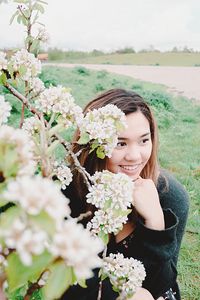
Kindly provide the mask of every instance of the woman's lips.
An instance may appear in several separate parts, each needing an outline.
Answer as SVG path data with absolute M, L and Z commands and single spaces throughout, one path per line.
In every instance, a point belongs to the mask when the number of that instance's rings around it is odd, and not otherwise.
M 135 175 L 141 168 L 142 163 L 138 163 L 140 164 L 128 165 L 119 165 L 121 172 L 122 172 L 129 175 Z

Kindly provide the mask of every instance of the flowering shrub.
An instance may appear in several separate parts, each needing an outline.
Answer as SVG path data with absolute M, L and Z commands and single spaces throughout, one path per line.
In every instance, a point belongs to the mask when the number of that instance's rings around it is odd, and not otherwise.
M 136 285 L 140 286 L 143 279 L 143 274 L 140 269 L 135 267 L 135 273 L 129 269 L 127 259 L 120 258 L 120 267 L 125 271 L 126 284 L 119 281 L 120 271 L 116 268 L 116 280 L 113 279 L 113 274 L 105 263 L 111 262 L 106 256 L 106 248 L 109 233 L 117 233 L 127 221 L 127 217 L 131 210 L 133 182 L 125 174 L 113 174 L 107 171 L 97 172 L 91 177 L 80 164 L 78 159 L 79 153 L 71 152 L 71 144 L 64 139 L 62 134 L 71 128 L 78 128 L 80 132 L 79 144 L 90 146 L 90 151 L 95 151 L 99 158 L 110 157 L 113 150 L 116 145 L 119 133 L 126 128 L 125 115 L 115 105 L 108 105 L 102 108 L 89 112 L 84 116 L 80 107 L 76 105 L 73 97 L 67 88 L 60 86 L 45 88 L 43 82 L 37 77 L 41 70 L 41 63 L 31 51 L 36 52 L 41 41 L 46 41 L 48 36 L 44 28 L 38 30 L 38 34 L 33 37 L 32 28 L 36 23 L 39 14 L 44 12 L 44 1 L 38 0 L 14 0 L 20 5 L 12 18 L 12 22 L 17 16 L 17 21 L 24 24 L 28 30 L 24 49 L 17 51 L 8 59 L 5 53 L 0 52 L 0 83 L 5 88 L 22 103 L 22 110 L 19 128 L 6 125 L 11 112 L 11 106 L 0 94 L 0 289 L 3 282 L 4 292 L 8 299 L 18 299 L 19 296 L 28 299 L 58 299 L 68 287 L 76 283 L 85 286 L 85 279 L 91 277 L 93 268 L 102 267 L 103 261 L 98 254 L 103 251 L 104 267 L 106 276 L 110 276 L 112 284 L 121 292 L 134 293 Z M 87 202 L 93 204 L 98 209 L 86 229 L 70 216 L 69 200 L 65 198 L 61 191 L 67 187 L 73 179 L 69 163 L 57 160 L 55 152 L 61 145 L 64 149 L 67 157 L 72 157 L 73 165 L 82 173 L 88 186 Z M 30 118 L 24 118 L 24 112 L 25 107 L 33 114 Z M 127 274 L 132 274 L 131 280 L 127 281 Z

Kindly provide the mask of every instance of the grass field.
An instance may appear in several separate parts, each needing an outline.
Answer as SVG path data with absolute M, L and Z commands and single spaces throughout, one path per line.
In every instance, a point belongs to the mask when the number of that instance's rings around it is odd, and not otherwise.
M 123 76 L 110 74 L 104 71 L 100 71 L 96 72 L 80 67 L 69 69 L 54 67 L 44 67 L 40 78 L 45 82 L 46 86 L 60 84 L 71 88 L 77 103 L 83 106 L 97 94 L 105 90 L 112 88 L 120 87 L 134 90 L 143 96 L 151 105 L 157 117 L 160 133 L 160 153 L 159 157 L 161 166 L 170 170 L 182 183 L 186 188 L 190 195 L 191 201 L 190 211 L 186 234 L 183 241 L 178 268 L 179 272 L 179 280 L 183 297 L 184 300 L 200 300 L 200 251 L 200 216 L 199 212 L 200 202 L 200 135 L 200 106 L 182 97 L 174 97 L 166 93 L 165 88 L 162 86 L 145 83 Z M 12 123 L 19 124 L 19 118 L 20 104 L 8 95 L 15 108 L 13 110 Z
M 126 53 L 122 54 L 116 53 L 110 54 L 96 55 L 92 55 L 92 53 L 72 52 L 53 53 L 49 52 L 49 61 L 60 61 L 70 63 L 80 63 L 103 64 L 125 64 L 139 65 L 172 66 L 193 66 L 200 67 L 200 53 L 183 53 L 167 52 L 163 53 L 159 52 L 134 53 Z

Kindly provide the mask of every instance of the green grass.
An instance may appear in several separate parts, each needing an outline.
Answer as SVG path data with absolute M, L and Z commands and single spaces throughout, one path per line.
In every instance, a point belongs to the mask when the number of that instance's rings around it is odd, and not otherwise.
M 179 272 L 179 280 L 183 297 L 184 300 L 200 300 L 200 289 L 199 285 L 200 279 L 200 250 L 200 218 L 199 214 L 200 200 L 200 110 L 200 106 L 182 97 L 174 97 L 168 94 L 163 86 L 146 83 L 123 76 L 110 74 L 105 71 L 100 71 L 96 72 L 80 67 L 72 69 L 53 67 L 44 67 L 40 78 L 45 82 L 46 86 L 61 84 L 72 89 L 72 93 L 75 98 L 77 103 L 83 107 L 86 103 L 99 93 L 110 88 L 121 88 L 131 89 L 142 95 L 152 106 L 157 118 L 160 131 L 160 152 L 159 157 L 161 166 L 173 172 L 186 188 L 190 195 L 191 201 L 190 211 L 187 229 L 182 245 L 178 268 Z M 13 98 L 11 100 L 15 106 L 13 109 L 12 123 L 18 124 L 19 120 L 18 113 L 20 106 Z
M 167 52 L 163 53 L 159 52 L 134 53 L 126 53 L 122 54 L 118 53 L 98 55 L 95 55 L 87 53 L 79 53 L 74 52 L 68 55 L 63 53 L 62 56 L 54 54 L 49 53 L 49 61 L 60 61 L 68 63 L 78 63 L 101 64 L 112 64 L 121 65 L 119 64 L 128 65 L 142 65 L 163 66 L 193 66 L 200 67 L 200 53 L 183 53 Z

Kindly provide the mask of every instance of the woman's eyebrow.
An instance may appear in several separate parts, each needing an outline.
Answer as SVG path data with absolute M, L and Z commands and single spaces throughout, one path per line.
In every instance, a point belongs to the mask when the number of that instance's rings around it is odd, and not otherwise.
M 140 138 L 146 137 L 147 136 L 151 134 L 152 133 L 148 132 L 140 136 Z M 119 135 L 118 140 L 128 140 L 129 138 L 124 137 L 120 137 Z
M 146 133 L 144 134 L 140 136 L 143 137 L 147 136 L 151 134 L 149 131 L 148 133 Z

